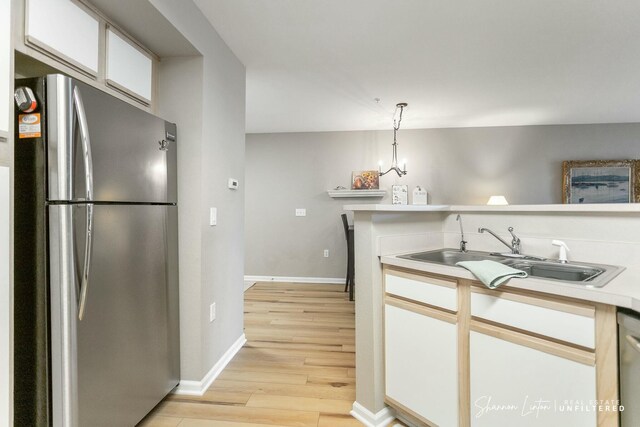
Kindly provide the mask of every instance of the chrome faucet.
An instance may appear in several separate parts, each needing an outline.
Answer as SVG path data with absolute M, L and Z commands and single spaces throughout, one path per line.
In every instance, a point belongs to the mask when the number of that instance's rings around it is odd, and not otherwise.
M 512 254 L 520 255 L 521 246 L 521 242 L 520 238 L 515 235 L 513 227 L 509 227 L 508 230 L 512 236 L 512 240 L 511 244 L 510 244 L 504 240 L 491 230 L 487 228 L 479 228 L 478 231 L 480 233 L 488 232 L 511 250 Z
M 512 236 L 512 253 L 516 254 L 520 254 L 521 248 L 521 241 L 519 237 L 513 232 L 514 228 L 509 226 L 508 230 Z
M 458 214 L 455 220 L 459 222 L 461 238 L 460 243 L 460 252 L 467 252 L 466 245 L 469 242 L 465 241 L 463 228 L 462 219 L 460 214 Z

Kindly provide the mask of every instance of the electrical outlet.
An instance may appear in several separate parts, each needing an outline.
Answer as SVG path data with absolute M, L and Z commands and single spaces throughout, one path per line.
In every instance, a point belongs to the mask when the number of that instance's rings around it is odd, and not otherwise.
M 326 248 L 323 252 L 324 257 L 327 258 L 329 257 L 329 250 L 327 249 Z
M 210 317 L 209 315 L 210 320 L 208 321 L 212 322 L 215 320 L 216 316 L 216 303 L 212 303 L 210 306 Z
M 306 216 L 306 209 L 304 208 L 296 208 L 295 213 L 296 216 L 298 217 L 302 217 Z

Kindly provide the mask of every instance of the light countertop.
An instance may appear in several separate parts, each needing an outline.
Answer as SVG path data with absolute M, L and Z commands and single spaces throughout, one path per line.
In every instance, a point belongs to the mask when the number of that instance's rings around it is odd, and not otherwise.
M 603 287 L 599 288 L 592 288 L 581 285 L 576 285 L 533 277 L 529 277 L 525 279 L 510 279 L 507 285 L 502 285 L 506 288 L 520 289 L 567 297 L 617 306 L 627 308 L 640 312 L 640 280 L 627 268 Z M 382 256 L 380 261 L 384 264 L 391 265 L 424 272 L 471 280 L 477 280 L 468 270 L 459 267 L 399 258 L 398 255 Z
M 512 212 L 546 212 L 569 213 L 581 213 L 585 214 L 596 213 L 640 213 L 640 203 L 634 203 L 630 204 L 551 204 L 529 205 L 508 205 L 504 206 L 488 205 L 406 205 L 374 204 L 346 205 L 342 208 L 347 211 L 396 212 L 503 212 L 507 213 Z
M 360 205 L 346 205 L 342 208 L 347 211 L 363 211 L 386 212 L 450 212 L 450 205 L 402 205 L 380 204 L 362 204 Z

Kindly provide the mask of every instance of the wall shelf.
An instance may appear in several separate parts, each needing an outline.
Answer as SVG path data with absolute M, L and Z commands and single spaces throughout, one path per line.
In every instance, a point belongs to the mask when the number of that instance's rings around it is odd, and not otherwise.
M 346 190 L 327 190 L 328 195 L 333 198 L 380 198 L 386 196 L 386 190 Z

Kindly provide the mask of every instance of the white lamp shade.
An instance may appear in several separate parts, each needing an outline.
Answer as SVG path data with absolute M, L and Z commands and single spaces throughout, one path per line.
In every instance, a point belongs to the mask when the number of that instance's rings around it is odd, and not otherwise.
M 494 195 L 489 198 L 487 205 L 507 205 L 509 204 L 507 200 L 504 196 L 500 195 Z

